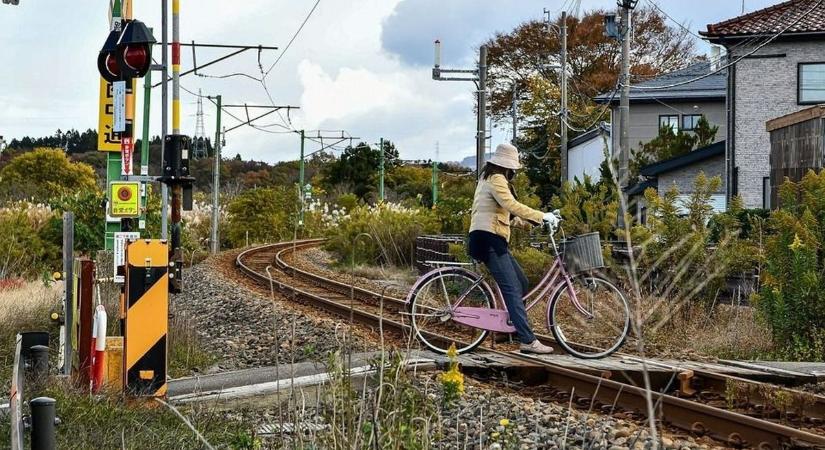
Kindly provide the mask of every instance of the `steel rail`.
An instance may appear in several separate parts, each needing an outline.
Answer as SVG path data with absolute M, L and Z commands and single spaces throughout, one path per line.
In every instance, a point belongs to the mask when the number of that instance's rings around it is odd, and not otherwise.
M 764 382 L 764 379 L 753 379 L 727 374 L 659 362 L 654 360 L 643 359 L 648 365 L 666 368 L 678 374 L 678 379 L 666 379 L 657 387 L 664 389 L 678 381 L 680 394 L 687 396 L 693 395 L 697 391 L 709 391 L 725 397 L 732 391 L 740 391 L 746 394 L 751 404 L 772 405 L 778 397 L 776 393 L 781 393 L 785 398 L 794 399 L 805 408 L 799 412 L 810 417 L 825 419 L 825 396 L 790 389 Z M 326 285 L 327 289 L 346 295 L 353 293 L 362 298 L 377 302 L 383 297 L 383 302 L 397 307 L 401 310 L 406 310 L 406 302 L 397 298 L 384 296 L 373 291 L 317 275 L 290 265 L 282 258 L 282 250 L 274 256 L 276 267 L 310 282 Z M 538 333 L 536 335 L 544 344 L 553 346 L 558 352 L 562 350 L 551 336 Z M 628 354 L 618 352 L 613 355 L 635 362 L 642 362 L 643 358 Z M 303 242 L 300 248 L 321 244 L 324 240 L 318 239 L 311 242 Z
M 789 445 L 798 446 L 825 446 L 825 437 L 776 423 L 658 392 L 650 392 L 654 404 L 658 405 L 656 413 L 661 420 L 673 426 L 701 436 L 708 436 L 735 446 L 757 447 L 763 449 L 785 448 Z M 489 352 L 521 362 L 529 362 L 543 367 L 547 374 L 548 384 L 557 389 L 572 392 L 577 396 L 594 399 L 604 404 L 615 404 L 621 408 L 646 414 L 646 399 L 648 392 L 643 388 L 567 368 L 536 358 L 516 353 L 485 349 Z M 281 289 L 292 293 L 302 301 L 320 307 L 328 312 L 373 327 L 381 321 L 384 326 L 404 334 L 412 331 L 409 325 L 356 308 L 352 305 L 337 302 L 306 290 L 280 283 Z M 304 277 L 312 277 L 312 281 L 324 283 L 349 290 L 351 286 L 289 266 L 280 257 L 283 252 L 320 244 L 321 240 L 306 240 L 268 245 L 247 250 L 237 256 L 236 265 L 245 275 L 268 287 L 270 278 L 247 265 L 243 260 L 253 254 L 275 251 L 274 259 L 280 270 L 287 274 L 290 270 Z M 361 288 L 355 288 L 358 292 L 376 294 Z M 441 337 L 446 343 L 449 338 Z

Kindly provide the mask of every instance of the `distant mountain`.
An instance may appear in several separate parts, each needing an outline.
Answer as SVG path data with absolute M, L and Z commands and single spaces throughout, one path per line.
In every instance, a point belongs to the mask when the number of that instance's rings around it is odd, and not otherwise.
M 465 158 L 459 162 L 457 161 L 453 161 L 447 162 L 447 164 L 454 165 L 466 168 L 472 170 L 476 170 L 476 156 L 470 156 Z

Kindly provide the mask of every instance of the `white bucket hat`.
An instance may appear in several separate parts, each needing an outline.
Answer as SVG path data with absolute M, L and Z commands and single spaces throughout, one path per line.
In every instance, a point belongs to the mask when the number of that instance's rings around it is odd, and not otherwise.
M 508 169 L 517 170 L 523 166 L 520 164 L 518 150 L 514 145 L 503 143 L 497 146 L 494 154 L 489 161 L 491 163 Z

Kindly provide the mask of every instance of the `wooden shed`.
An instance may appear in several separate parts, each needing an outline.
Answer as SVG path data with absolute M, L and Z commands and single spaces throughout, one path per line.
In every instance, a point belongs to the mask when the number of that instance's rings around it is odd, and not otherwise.
M 825 112 L 825 105 L 817 105 L 812 107 L 771 120 L 765 124 L 770 136 L 771 149 L 770 154 L 770 204 L 772 208 L 778 207 L 778 188 L 786 178 L 797 183 L 810 170 L 817 171 L 825 167 Z

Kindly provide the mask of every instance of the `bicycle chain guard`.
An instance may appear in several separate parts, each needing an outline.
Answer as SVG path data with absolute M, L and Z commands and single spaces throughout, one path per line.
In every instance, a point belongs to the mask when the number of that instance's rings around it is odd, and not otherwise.
M 503 333 L 513 333 L 517 330 L 509 323 L 509 313 L 505 310 L 499 309 L 472 307 L 458 307 L 454 309 L 452 319 L 456 322 L 476 328 Z

